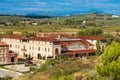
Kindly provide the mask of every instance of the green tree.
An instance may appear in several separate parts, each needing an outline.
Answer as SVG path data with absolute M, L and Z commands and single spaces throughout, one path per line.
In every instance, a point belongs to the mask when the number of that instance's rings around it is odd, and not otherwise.
M 86 29 L 83 31 L 79 31 L 76 35 L 78 36 L 83 35 L 96 36 L 104 34 L 103 33 L 103 31 L 99 28 L 90 28 Z
M 27 37 L 31 35 L 26 31 L 22 31 L 22 36 L 26 36 Z
M 6 30 L 5 35 L 12 35 L 13 33 L 13 31 L 7 31 Z
M 100 55 L 101 53 L 100 41 L 98 40 L 97 39 L 96 46 L 96 53 L 95 51 L 96 55 Z
M 85 35 L 85 32 L 83 31 L 79 31 L 76 35 L 76 36 L 80 36 Z
M 108 77 L 108 80 L 113 80 L 120 79 L 120 43 L 114 41 L 109 45 L 107 46 L 104 52 L 101 56 L 101 64 L 97 64 L 96 66 L 96 70 L 99 75 L 103 77 Z

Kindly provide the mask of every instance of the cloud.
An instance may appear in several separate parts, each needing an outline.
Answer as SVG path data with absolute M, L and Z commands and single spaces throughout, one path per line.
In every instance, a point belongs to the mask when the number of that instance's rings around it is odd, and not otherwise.
M 47 5 L 49 3 L 45 2 L 37 2 L 37 4 L 43 5 Z
M 20 8 L 20 9 L 24 10 L 35 11 L 40 9 L 38 8 L 33 8 L 27 7 L 29 8 Z

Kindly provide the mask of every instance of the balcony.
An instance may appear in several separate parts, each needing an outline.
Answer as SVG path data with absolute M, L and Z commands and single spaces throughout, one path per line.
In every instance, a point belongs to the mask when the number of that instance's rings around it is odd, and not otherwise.
M 28 50 L 24 48 L 22 49 L 20 50 L 22 51 L 26 51 Z

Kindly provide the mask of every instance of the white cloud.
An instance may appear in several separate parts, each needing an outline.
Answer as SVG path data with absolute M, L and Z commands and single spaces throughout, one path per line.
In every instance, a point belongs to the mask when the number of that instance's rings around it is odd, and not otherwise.
M 39 10 L 39 8 L 21 8 L 19 9 L 25 10 L 29 10 L 34 11 Z
M 38 4 L 43 5 L 47 5 L 47 2 L 35 2 Z

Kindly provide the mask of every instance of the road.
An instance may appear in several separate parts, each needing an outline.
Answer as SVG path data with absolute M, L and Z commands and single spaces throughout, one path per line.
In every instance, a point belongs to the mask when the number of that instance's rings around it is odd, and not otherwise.
M 4 69 L 0 68 L 0 77 L 4 77 L 4 76 L 8 75 L 12 77 L 18 77 L 24 75 L 21 73 L 17 72 Z

